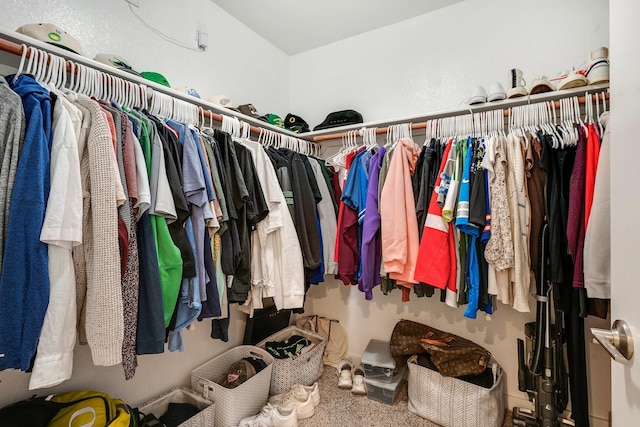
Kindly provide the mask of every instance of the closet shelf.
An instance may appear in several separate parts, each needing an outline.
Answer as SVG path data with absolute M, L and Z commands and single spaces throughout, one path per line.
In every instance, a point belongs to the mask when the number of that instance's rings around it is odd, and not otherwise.
M 0 50 L 19 56 L 22 55 L 22 45 L 33 46 L 58 56 L 135 83 L 145 85 L 153 90 L 195 105 L 202 108 L 205 116 L 218 122 L 222 122 L 222 115 L 234 117 L 250 124 L 251 133 L 260 134 L 264 129 L 288 136 L 312 142 L 318 142 L 341 139 L 345 132 L 364 128 L 377 128 L 377 134 L 386 133 L 389 126 L 404 123 L 412 123 L 411 130 L 424 129 L 428 120 L 459 116 L 472 113 L 502 109 L 506 110 L 510 108 L 528 104 L 546 101 L 555 101 L 574 96 L 579 96 L 579 102 L 584 103 L 584 93 L 602 92 L 609 88 L 609 83 L 585 86 L 567 90 L 550 92 L 496 102 L 486 103 L 428 113 L 369 122 L 315 131 L 301 134 L 297 134 L 246 115 L 188 95 L 126 72 L 117 69 L 60 48 L 12 31 L 0 29 Z
M 609 87 L 609 82 L 601 84 L 591 85 L 559 91 L 555 91 L 515 98 L 497 102 L 490 102 L 429 113 L 350 125 L 306 133 L 302 138 L 315 142 L 319 142 L 340 139 L 345 132 L 366 128 L 377 128 L 376 134 L 383 134 L 387 132 L 387 128 L 392 125 L 406 123 L 412 123 L 411 130 L 426 129 L 426 121 L 475 113 L 503 109 L 506 118 L 509 108 L 530 104 L 548 101 L 556 102 L 555 108 L 559 107 L 558 100 L 575 96 L 579 96 L 579 103 L 584 104 L 584 94 L 606 91 Z M 605 97 L 609 99 L 608 92 Z
M 210 118 L 220 123 L 222 122 L 222 115 L 235 117 L 244 122 L 250 124 L 251 133 L 258 134 L 264 129 L 288 136 L 301 139 L 300 135 L 257 119 L 186 94 L 126 72 L 109 66 L 55 46 L 34 39 L 16 32 L 0 29 L 0 50 L 16 55 L 21 57 L 23 50 L 22 45 L 31 46 L 63 58 L 86 66 L 107 74 L 111 74 L 128 81 L 147 86 L 155 91 L 203 108 L 205 117 Z

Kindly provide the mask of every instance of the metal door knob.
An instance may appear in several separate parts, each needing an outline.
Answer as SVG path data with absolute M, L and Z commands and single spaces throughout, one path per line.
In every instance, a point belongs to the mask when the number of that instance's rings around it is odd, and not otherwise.
M 596 328 L 589 328 L 594 342 L 600 344 L 614 361 L 627 365 L 632 358 L 634 353 L 633 338 L 633 334 L 628 324 L 622 320 L 614 320 L 611 330 L 600 329 Z

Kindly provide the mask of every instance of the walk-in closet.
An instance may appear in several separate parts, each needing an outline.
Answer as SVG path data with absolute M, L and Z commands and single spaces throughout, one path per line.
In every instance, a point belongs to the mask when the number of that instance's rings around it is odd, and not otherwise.
M 427 375 L 419 355 L 398 350 L 398 341 L 418 332 L 417 353 L 431 345 L 445 347 L 460 336 L 486 351 L 486 372 L 498 393 L 499 425 L 633 426 L 640 415 L 640 367 L 632 342 L 640 343 L 640 312 L 636 309 L 638 248 L 637 146 L 639 5 L 630 0 L 526 0 L 340 1 L 122 0 L 4 0 L 0 6 L 0 226 L 0 319 L 0 408 L 29 398 L 85 390 L 102 391 L 134 408 L 157 408 L 173 393 L 201 410 L 199 425 L 317 426 L 334 425 L 449 425 L 426 405 L 412 403 Z M 380 343 L 390 353 L 385 363 L 407 365 L 396 392 L 371 381 L 371 351 Z M 295 392 L 286 375 L 301 376 L 307 398 L 321 390 L 315 416 L 291 414 L 284 403 Z M 451 395 L 460 412 L 472 412 L 471 396 Z M 280 360 L 306 356 L 307 363 L 284 368 Z M 287 331 L 293 331 L 300 353 L 291 357 Z M 228 365 L 244 360 L 244 371 L 234 377 Z M 271 421 L 239 421 L 258 412 Z M 446 332 L 443 343 L 422 327 Z M 249 414 L 236 410 L 252 398 Z M 474 425 L 463 414 L 456 425 Z M 266 393 L 257 399 L 258 380 Z M 281 401 L 266 398 L 288 393 Z

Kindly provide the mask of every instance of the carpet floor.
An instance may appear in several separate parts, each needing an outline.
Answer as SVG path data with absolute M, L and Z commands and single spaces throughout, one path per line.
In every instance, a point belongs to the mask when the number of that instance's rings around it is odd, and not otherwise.
M 337 376 L 335 368 L 326 365 L 322 377 L 318 380 L 321 398 L 320 403 L 316 408 L 314 416 L 298 422 L 299 427 L 349 427 L 353 426 L 400 427 L 410 426 L 423 427 L 437 427 L 439 426 L 408 411 L 407 406 L 407 386 L 405 381 L 394 405 L 389 405 L 372 400 L 365 396 L 354 395 L 348 390 L 338 389 L 337 384 Z M 505 415 L 504 427 L 512 426 L 510 412 Z

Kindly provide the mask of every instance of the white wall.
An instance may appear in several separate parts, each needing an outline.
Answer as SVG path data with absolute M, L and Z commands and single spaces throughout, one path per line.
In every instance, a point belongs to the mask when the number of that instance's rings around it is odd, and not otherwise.
M 165 350 L 164 354 L 138 356 L 138 366 L 135 376 L 129 381 L 124 380 L 122 365 L 107 367 L 97 367 L 93 365 L 89 348 L 85 345 L 76 345 L 74 353 L 74 361 L 72 378 L 58 386 L 44 389 L 29 391 L 28 387 L 30 375 L 19 371 L 0 371 L 0 408 L 16 401 L 28 398 L 36 394 L 41 396 L 74 390 L 99 390 L 120 398 L 132 406 L 137 406 L 177 386 L 190 386 L 190 371 L 228 349 L 242 343 L 246 320 L 246 315 L 231 307 L 231 327 L 229 333 L 229 342 L 225 343 L 210 338 L 211 321 L 196 322 L 194 331 L 185 331 L 184 338 L 185 352 L 169 352 Z
M 205 52 L 194 52 L 167 42 L 146 28 L 133 16 L 125 0 L 3 0 L 0 16 L 0 28 L 12 31 L 27 23 L 47 22 L 56 24 L 78 40 L 87 57 L 92 58 L 99 53 L 115 53 L 127 59 L 137 71 L 156 71 L 164 75 L 173 88 L 188 87 L 195 88 L 204 99 L 225 93 L 236 105 L 252 103 L 261 114 L 275 113 L 284 117 L 289 111 L 289 57 L 209 0 L 140 0 L 141 7 L 132 9 L 149 24 L 159 29 L 165 34 L 196 48 L 196 32 L 199 28 L 209 34 L 209 46 Z
M 507 88 L 510 68 L 522 69 L 528 84 L 539 75 L 554 76 L 561 71 L 585 63 L 592 48 L 608 45 L 608 0 L 467 0 L 409 20 L 296 55 L 291 58 L 291 109 L 304 118 L 313 127 L 321 122 L 329 112 L 351 108 L 362 113 L 365 122 L 419 114 L 454 108 L 469 97 L 475 85 L 483 85 L 487 91 L 490 84 L 497 81 Z

